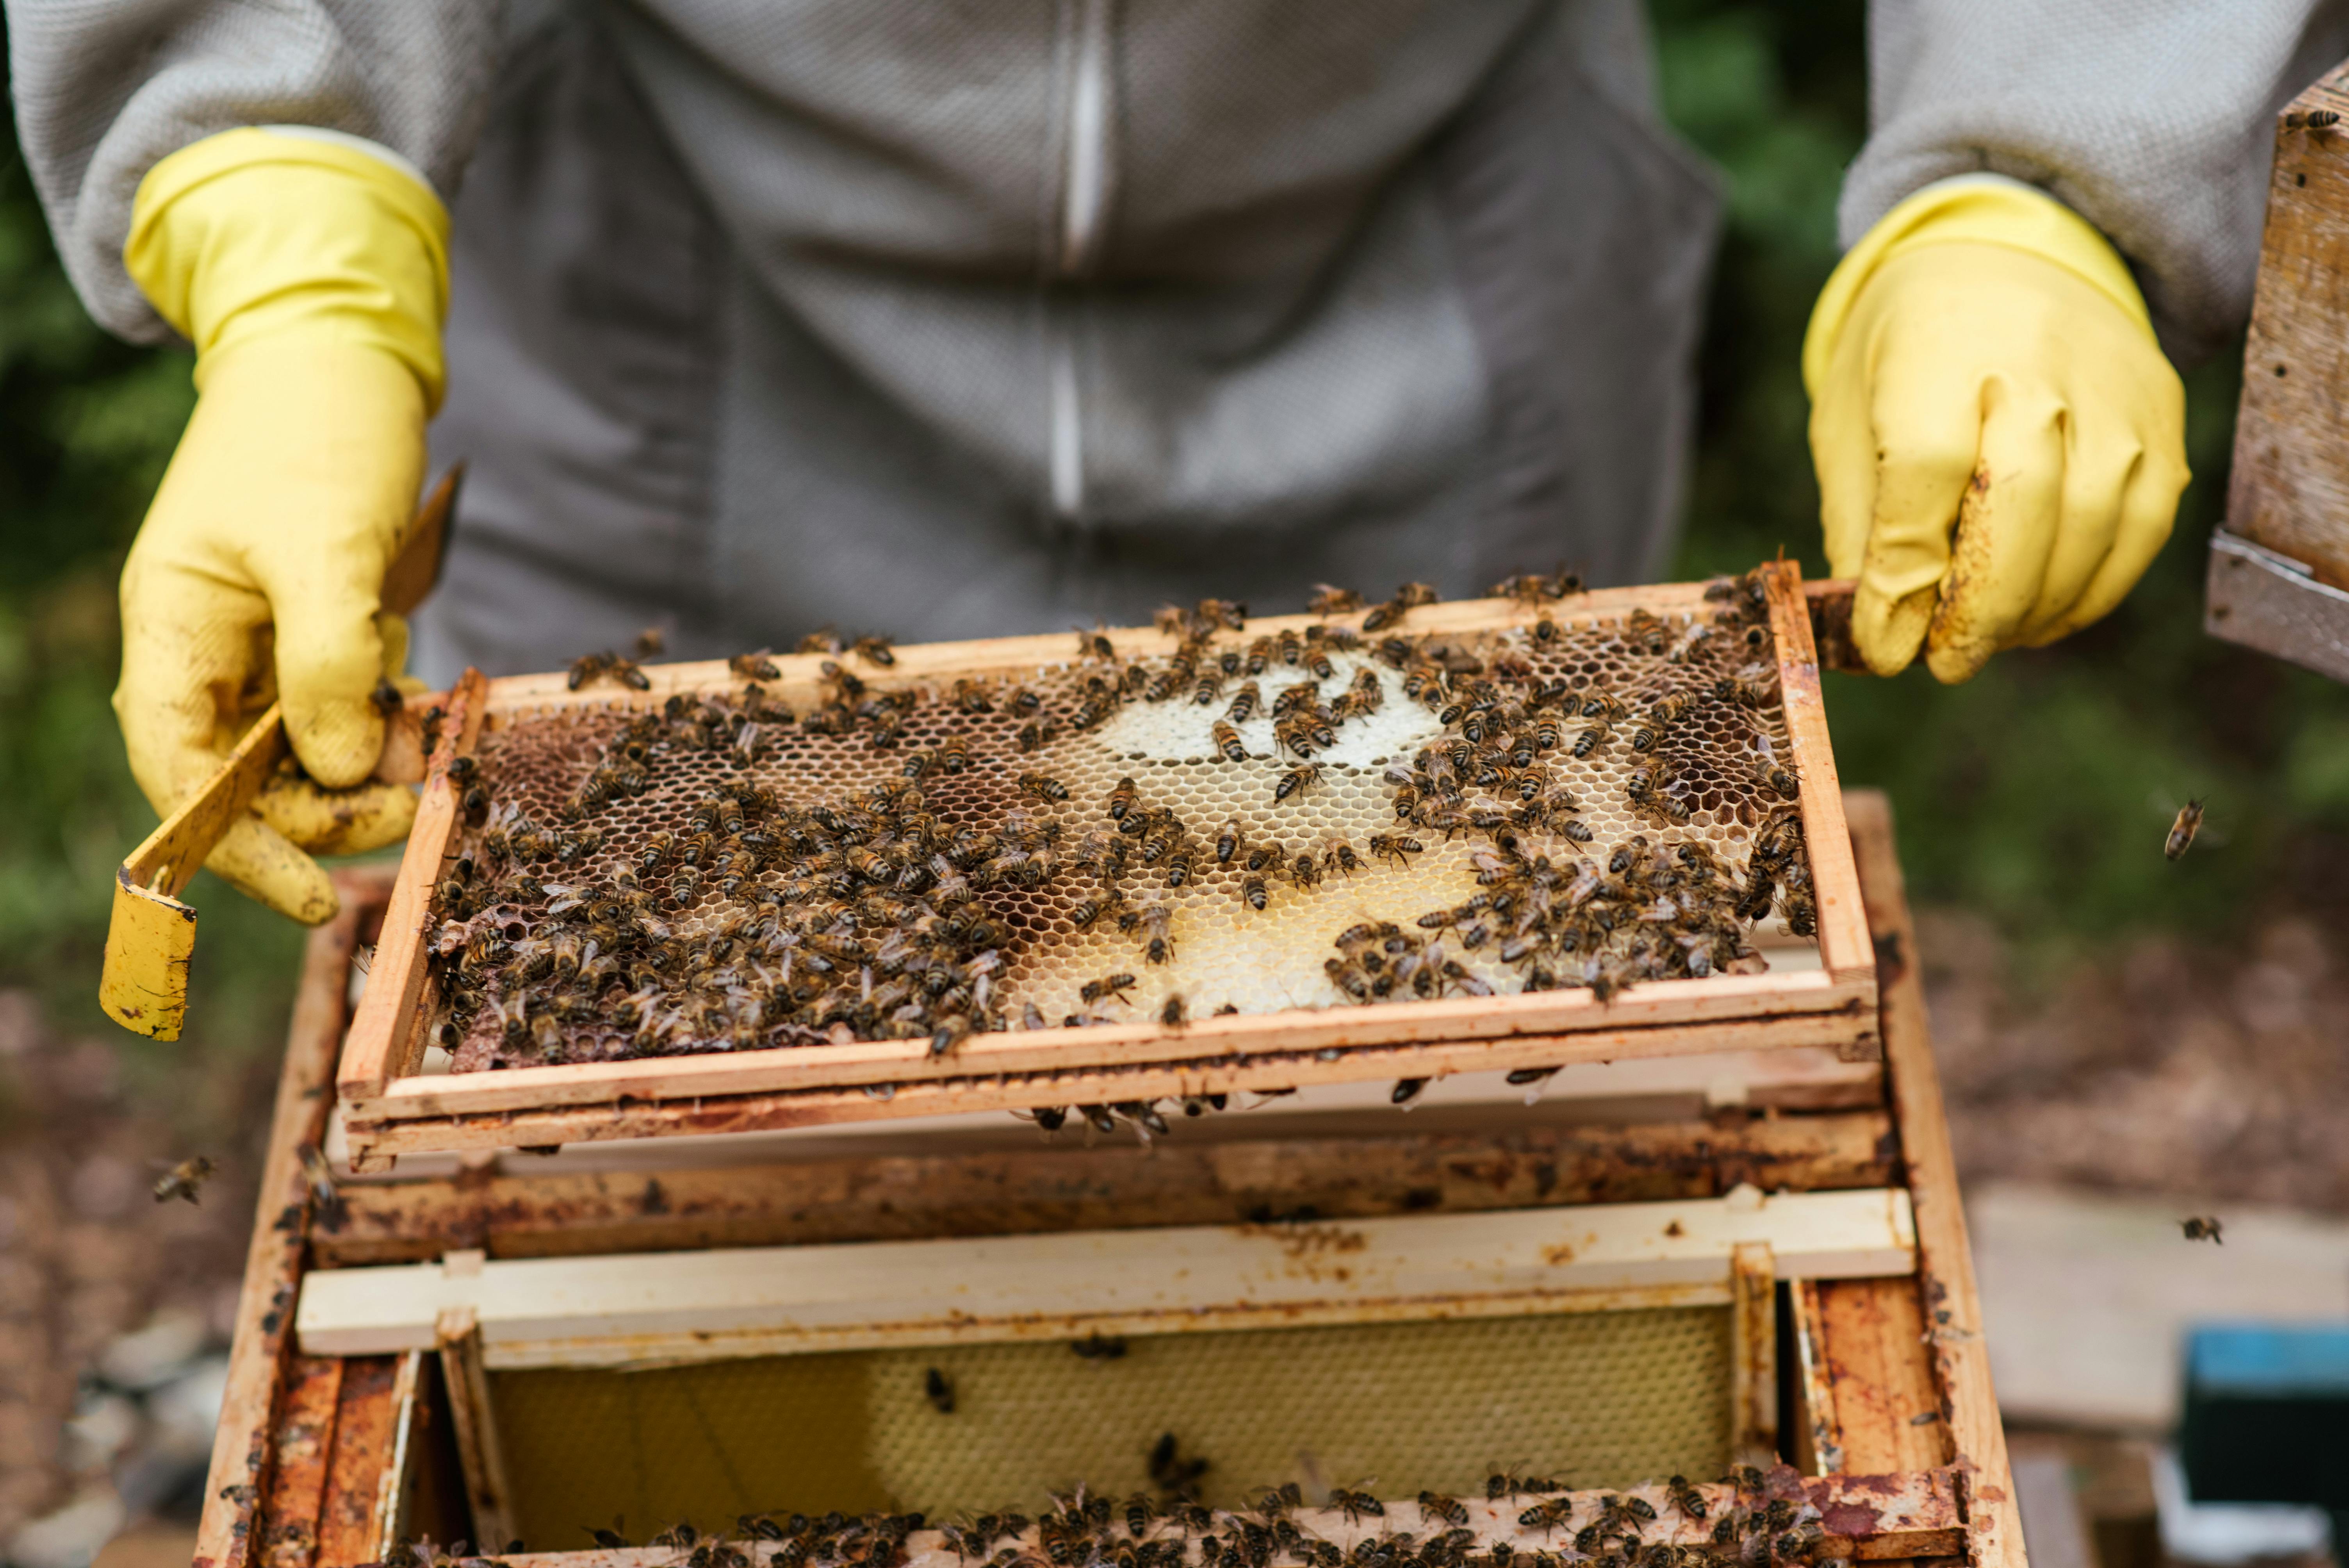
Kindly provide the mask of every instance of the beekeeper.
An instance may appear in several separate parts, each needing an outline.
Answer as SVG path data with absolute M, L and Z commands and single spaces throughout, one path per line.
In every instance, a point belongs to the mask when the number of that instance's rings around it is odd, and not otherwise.
M 312 783 L 280 783 L 208 863 L 273 908 L 316 922 L 335 900 L 310 852 L 365 849 L 405 832 L 410 795 L 367 779 L 384 727 L 368 693 L 408 649 L 378 592 L 430 468 L 471 464 L 452 556 L 417 630 L 424 670 L 545 668 L 664 622 L 680 656 L 786 642 L 822 622 L 927 640 L 1119 621 L 1210 592 L 1286 605 L 1319 580 L 1382 592 L 1407 577 L 1475 591 L 1508 568 L 1573 562 L 1596 582 L 1651 579 L 1666 559 L 1692 413 L 1691 369 L 1718 208 L 1708 177 L 1660 124 L 1638 0 L 1035 0 L 902 5 L 854 0 L 10 0 L 13 83 L 22 143 L 72 279 L 96 318 L 126 339 L 193 343 L 199 401 L 125 567 L 119 715 L 136 779 L 161 811 L 193 789 L 273 696 Z M 1965 679 L 1997 648 L 2057 638 L 2110 610 L 2165 540 L 2185 480 L 2176 355 L 2208 348 L 2247 310 L 2271 109 L 2349 47 L 2338 5 L 2313 22 L 2307 0 L 2112 8 L 2075 0 L 1879 0 L 1871 17 L 1876 128 L 1842 199 L 1849 253 L 1819 302 L 1804 353 L 1829 561 L 1861 582 L 1855 634 L 1871 665 Z

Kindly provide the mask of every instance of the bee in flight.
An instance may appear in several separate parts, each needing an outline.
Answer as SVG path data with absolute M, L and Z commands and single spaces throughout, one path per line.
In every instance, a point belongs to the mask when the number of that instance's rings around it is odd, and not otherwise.
M 2204 809 L 2201 799 L 2191 799 L 2178 810 L 2165 841 L 2165 857 L 2173 861 L 2181 858 L 2192 845 L 2202 823 Z
M 152 1196 L 158 1203 L 179 1198 L 193 1204 L 200 1203 L 200 1189 L 214 1174 L 215 1165 L 209 1157 L 199 1154 L 189 1158 L 173 1166 L 152 1185 Z

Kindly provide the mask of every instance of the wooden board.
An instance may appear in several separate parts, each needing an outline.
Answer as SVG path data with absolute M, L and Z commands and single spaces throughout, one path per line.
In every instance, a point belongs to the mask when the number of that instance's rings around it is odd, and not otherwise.
M 1153 1147 L 1040 1148 L 973 1156 L 909 1156 L 578 1175 L 472 1174 L 449 1179 L 347 1186 L 341 1212 L 315 1224 L 311 1253 L 321 1267 L 424 1260 L 455 1248 L 482 1249 L 493 1257 L 557 1256 L 1149 1225 L 1202 1225 L 1303 1216 L 1316 1220 L 1717 1196 L 1743 1181 L 1766 1191 L 1885 1186 L 1893 1172 L 1889 1115 L 1867 1111 L 1616 1128 L 1538 1129 L 1498 1134 L 1261 1140 L 1201 1144 L 1181 1133 Z
M 289 1032 L 287 1060 L 275 1103 L 222 1405 L 207 1479 L 194 1558 L 195 1568 L 244 1568 L 254 1560 L 257 1507 L 270 1479 L 272 1436 L 282 1396 L 311 1193 L 298 1150 L 318 1144 L 331 1100 L 331 1076 L 344 1021 L 343 982 L 360 933 L 363 905 L 384 896 L 384 879 L 370 873 L 345 872 L 336 880 L 344 905 L 336 919 L 313 934 L 305 958 L 305 975 Z
M 313 1273 L 305 1283 L 295 1321 L 305 1354 L 375 1354 L 432 1344 L 443 1311 L 470 1307 L 490 1367 L 615 1364 L 901 1346 L 1514 1314 L 1614 1306 L 1629 1295 L 1643 1300 L 1726 1301 L 1738 1247 L 1760 1243 L 1787 1277 L 1860 1277 L 1909 1273 L 1914 1261 L 1906 1193 L 1883 1188 L 1767 1197 L 1748 1187 L 1722 1199 L 1288 1224 L 1081 1232 L 663 1254 L 657 1267 L 628 1255 L 395 1265 Z
M 2349 121 L 2323 129 L 2309 128 L 2305 117 L 2313 110 L 2349 116 L 2349 66 L 2329 73 L 2296 98 L 2279 117 L 2254 303 L 2247 341 L 2228 503 L 2229 531 L 2307 565 L 2325 584 L 2349 590 L 2349 425 L 2338 390 L 2349 378 Z
M 919 1117 L 951 1109 L 1018 1109 L 1409 1077 L 1717 1050 L 1733 1026 L 1739 1049 L 1831 1046 L 1850 1060 L 1878 1057 L 1876 982 L 1819 696 L 1809 613 L 1797 570 L 1783 562 L 1770 570 L 1773 627 L 1817 899 L 1820 969 L 1642 984 L 1604 1004 L 1585 989 L 1203 1018 L 1173 1030 L 1154 1023 L 974 1036 L 941 1057 L 923 1041 L 881 1041 L 427 1076 L 413 1073 L 420 999 L 410 975 L 422 968 L 421 883 L 445 862 L 455 822 L 443 782 L 429 782 L 401 886 L 419 917 L 396 910 L 386 946 L 406 952 L 372 979 L 340 1078 L 353 1152 L 365 1164 L 408 1152 Z M 1061 634 L 900 648 L 876 688 L 1066 663 L 1069 639 Z M 611 702 L 609 689 L 569 690 L 567 676 L 544 674 L 491 682 L 484 706 L 490 722 Z M 1633 607 L 1706 613 L 1701 584 L 1593 592 L 1555 612 L 1576 620 L 1620 615 Z M 1523 612 L 1505 601 L 1470 601 L 1413 612 L 1413 634 L 1476 631 L 1523 624 Z M 724 663 L 654 666 L 639 702 L 727 686 L 734 678 Z M 818 694 L 822 658 L 778 657 L 780 678 L 764 684 L 781 701 L 803 707 Z M 1176 645 L 1172 634 L 1131 628 L 1108 634 L 1122 655 L 1165 655 Z M 1257 635 L 1320 624 L 1300 615 L 1251 621 Z M 469 716 L 459 747 L 470 752 L 477 721 Z
M 1953 1462 L 1965 1478 L 1970 1560 L 1981 1568 L 2021 1568 L 2023 1550 L 2002 1427 L 1996 1400 L 1953 1152 L 1926 1018 L 1925 1003 L 1887 801 L 1879 793 L 1856 791 L 1847 800 L 1857 853 L 1871 863 L 1868 881 L 1885 893 L 1868 907 L 1880 972 L 1898 976 L 1887 982 L 1883 1000 L 1887 1068 L 1918 1227 L 1920 1305 Z

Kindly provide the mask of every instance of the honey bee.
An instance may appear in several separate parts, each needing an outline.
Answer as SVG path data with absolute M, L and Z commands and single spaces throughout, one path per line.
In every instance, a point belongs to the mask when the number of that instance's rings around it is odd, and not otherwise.
M 2203 801 L 2192 799 L 2178 810 L 2165 841 L 2164 853 L 2167 859 L 2173 861 L 2179 860 L 2190 848 L 2199 831 L 2204 814 Z
M 947 1016 L 938 1022 L 931 1037 L 929 1051 L 930 1056 L 944 1056 L 950 1052 L 974 1031 L 973 1020 L 966 1015 L 955 1014 Z
M 1040 801 L 1058 802 L 1069 799 L 1069 792 L 1065 785 L 1057 779 L 1042 774 L 1030 772 L 1022 774 L 1019 779 L 1018 788 L 1022 795 Z
M 1216 749 L 1226 760 L 1237 763 L 1247 760 L 1248 754 L 1238 732 L 1231 722 L 1218 719 L 1212 724 L 1211 732 Z
M 1170 961 L 1174 953 L 1174 945 L 1169 933 L 1172 911 L 1164 902 L 1154 902 L 1140 907 L 1138 923 L 1145 937 L 1145 958 L 1151 965 L 1163 965 Z
M 1643 755 L 1653 750 L 1661 738 L 1660 732 L 1647 725 L 1634 725 L 1628 740 L 1632 751 Z
M 2283 123 L 2286 129 L 2320 130 L 2328 129 L 2339 123 L 2341 117 L 2337 111 L 2327 109 L 2316 109 L 2308 111 L 2292 111 L 2283 116 Z
M 1330 1505 L 1340 1510 L 1350 1523 L 1358 1522 L 1361 1516 L 1384 1517 L 1384 1504 L 1374 1496 L 1367 1492 L 1341 1488 L 1332 1488 L 1330 1497 Z
M 1684 1475 L 1675 1474 L 1671 1477 L 1667 1486 L 1668 1494 L 1672 1505 L 1690 1520 L 1702 1523 L 1708 1516 L 1708 1509 L 1703 1496 Z
M 1042 721 L 1030 720 L 1018 731 L 1016 741 L 1019 750 L 1023 754 L 1032 752 L 1047 745 L 1057 737 L 1057 727 Z
M 1531 632 L 1537 643 L 1544 645 L 1554 643 L 1561 634 L 1557 623 L 1547 614 L 1537 622 Z
M 1304 655 L 1304 644 L 1299 633 L 1294 628 L 1282 630 L 1278 635 L 1277 647 L 1280 662 L 1292 667 L 1300 665 Z
M 1243 685 L 1226 711 L 1226 718 L 1233 724 L 1247 722 L 1257 710 L 1261 702 L 1259 684 L 1251 678 Z
M 1112 820 L 1123 822 L 1134 810 L 1138 803 L 1139 794 L 1137 784 L 1131 777 L 1121 779 L 1107 798 L 1107 813 Z
M 1327 842 L 1322 858 L 1322 866 L 1327 870 L 1340 872 L 1349 877 L 1363 869 L 1363 863 L 1349 841 L 1341 837 L 1333 837 Z
M 1125 992 L 1134 989 L 1134 976 L 1131 975 L 1105 975 L 1101 978 L 1078 985 L 1077 997 L 1089 1007 L 1105 997 L 1121 1002 L 1125 999 Z
M 969 764 L 969 741 L 967 736 L 957 733 L 947 736 L 936 749 L 936 764 L 940 771 L 948 774 L 957 774 L 966 770 Z
M 1103 915 L 1113 911 L 1122 899 L 1114 891 L 1092 896 L 1081 902 L 1071 909 L 1071 917 L 1073 923 L 1081 930 L 1089 928 Z
M 1292 859 L 1288 867 L 1288 873 L 1291 882 L 1300 888 L 1309 888 L 1319 885 L 1323 876 L 1320 863 L 1312 854 L 1300 852 Z
M 1678 721 L 1685 713 L 1692 700 L 1686 692 L 1675 691 L 1651 704 L 1649 710 L 1650 719 L 1659 728 L 1668 727 Z
M 1164 872 L 1164 885 L 1170 889 L 1180 888 L 1192 880 L 1195 868 L 1194 853 L 1186 843 L 1174 851 L 1167 859 Z
M 1180 993 L 1173 993 L 1168 995 L 1161 1010 L 1160 1024 L 1166 1028 L 1178 1030 L 1187 1027 L 1189 1020 L 1185 1000 Z
M 1007 708 L 1016 716 L 1028 717 L 1036 714 L 1041 707 L 1042 698 L 1031 689 L 1020 687 L 1013 690 L 1007 701 Z
M 1311 787 L 1319 781 L 1323 769 L 1321 764 L 1308 762 L 1288 769 L 1278 781 L 1273 798 L 1276 804 Z
M 1244 831 L 1238 820 L 1231 817 L 1219 830 L 1215 848 L 1216 859 L 1218 864 L 1228 864 L 1244 843 Z
M 1469 1521 L 1467 1509 L 1458 1499 L 1423 1491 L 1420 1493 L 1417 1501 L 1423 1516 L 1441 1521 L 1454 1528 L 1464 1528 Z M 1407 1097 L 1402 1095 L 1402 1083 L 1398 1083 L 1396 1103 L 1402 1103 Z M 1424 1080 L 1402 1080 L 1423 1086 Z M 1415 1087 L 1412 1094 L 1418 1093 Z
M 1599 719 L 1609 724 L 1621 721 L 1628 714 L 1628 705 L 1611 690 L 1601 687 L 1589 689 L 1583 697 L 1580 711 L 1581 717 Z
M 856 656 L 879 665 L 892 666 L 896 663 L 893 650 L 894 638 L 886 635 L 868 634 L 855 638 L 849 649 Z
M 1081 627 L 1075 629 L 1078 641 L 1078 659 L 1084 660 L 1114 661 L 1116 657 L 1115 646 L 1103 627 L 1098 624 L 1090 631 Z
M 568 689 L 575 691 L 608 672 L 616 655 L 606 651 L 582 655 L 571 665 L 568 674 Z
M 1772 757 L 1764 756 L 1756 761 L 1753 776 L 1755 782 L 1772 790 L 1786 800 L 1799 799 L 1800 788 L 1797 777 Z M 2182 843 L 2178 852 L 2184 852 Z M 2190 842 L 2191 830 L 2188 835 Z
M 1612 737 L 1611 727 L 1605 721 L 1588 726 L 1578 733 L 1570 749 L 1570 754 L 1577 758 L 1588 758 L 1603 748 Z
M 728 661 L 730 672 L 736 676 L 745 680 L 771 681 L 781 678 L 781 671 L 769 655 L 769 650 L 761 649 L 752 653 L 732 655 Z
M 1383 704 L 1383 686 L 1375 671 L 1366 667 L 1359 672 L 1349 689 L 1357 707 L 1364 713 L 1374 712 Z
M 215 1164 L 208 1156 L 198 1154 L 178 1162 L 153 1183 L 151 1191 L 154 1201 L 160 1203 L 177 1198 L 200 1206 L 200 1190 L 215 1172 Z
M 1789 889 L 1782 894 L 1779 906 L 1789 934 L 1800 937 L 1813 937 L 1816 932 L 1816 903 L 1808 892 Z
M 1253 910 L 1261 913 L 1266 909 L 1268 900 L 1268 891 L 1265 876 L 1259 873 L 1251 872 L 1243 879 L 1243 896 Z
M 1323 583 L 1316 585 L 1314 593 L 1308 602 L 1308 614 L 1325 618 L 1351 613 L 1362 608 L 1362 596 L 1357 592 Z
M 2223 1245 L 2222 1222 L 2217 1216 L 2192 1216 L 2181 1222 L 2183 1238 L 2189 1241 L 2209 1241 L 2214 1244 Z
M 1424 845 L 1417 839 L 1400 834 L 1385 833 L 1372 835 L 1368 841 L 1369 850 L 1373 857 L 1402 869 L 1407 868 L 1412 856 L 1424 851 Z

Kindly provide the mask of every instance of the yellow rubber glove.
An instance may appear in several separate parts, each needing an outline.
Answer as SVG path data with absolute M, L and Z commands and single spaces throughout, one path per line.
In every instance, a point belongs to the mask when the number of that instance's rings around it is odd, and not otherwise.
M 413 521 L 424 468 L 424 425 L 440 393 L 448 219 L 432 191 L 383 160 L 347 146 L 248 128 L 209 138 L 156 164 L 138 190 L 125 265 L 160 315 L 196 346 L 199 400 L 128 559 L 120 586 L 125 655 L 115 703 L 135 778 L 157 810 L 166 814 L 210 777 L 246 727 L 280 697 L 293 749 L 306 776 L 284 773 L 206 861 L 209 868 L 274 910 L 316 924 L 338 906 L 329 880 L 306 852 L 359 852 L 406 835 L 415 798 L 404 786 L 366 783 L 382 748 L 384 722 L 370 696 L 405 663 L 407 627 L 378 604 L 385 573 Z
M 1998 649 L 2050 643 L 2104 616 L 2127 593 L 2168 538 L 2189 473 L 2183 449 L 2183 386 L 2157 345 L 2145 304 L 2119 256 L 2088 223 L 2034 189 L 1991 177 L 1964 177 L 1929 187 L 1889 212 L 1842 261 L 1816 304 L 1802 355 L 1827 556 L 1837 576 L 1857 578 L 1853 641 L 1876 674 L 1897 674 L 1924 647 L 1928 667 L 1944 683 L 1969 680 Z

